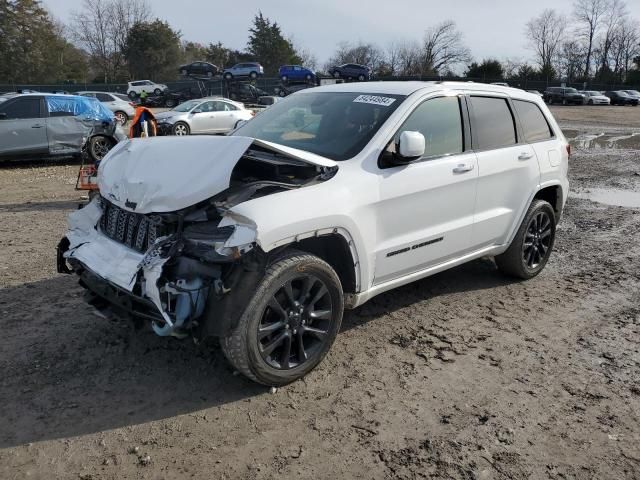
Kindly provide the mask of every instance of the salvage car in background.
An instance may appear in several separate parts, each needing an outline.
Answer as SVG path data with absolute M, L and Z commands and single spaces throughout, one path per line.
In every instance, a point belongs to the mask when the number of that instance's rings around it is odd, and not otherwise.
M 96 99 L 79 96 L 52 94 L 20 94 L 10 98 L 0 104 L 0 158 L 19 158 L 23 157 L 34 158 L 79 155 L 84 145 L 94 161 L 100 161 L 114 145 L 127 137 L 120 129 L 112 112 Z
M 222 134 L 233 130 L 240 121 L 247 120 L 253 118 L 253 112 L 245 108 L 243 104 L 219 97 L 210 97 L 185 102 L 169 111 L 159 113 L 155 115 L 157 122 L 158 134 L 163 135 L 172 135 L 182 136 L 194 134 Z
M 183 75 L 188 75 L 206 77 L 212 78 L 220 72 L 217 66 L 208 62 L 197 61 L 189 64 L 183 65 L 179 67 L 179 72 Z
M 548 87 L 543 94 L 543 99 L 549 104 L 564 104 L 562 105 L 572 104 L 581 105 L 585 103 L 586 96 L 577 91 L 577 89 L 569 87 Z
M 623 91 L 608 91 L 603 94 L 610 99 L 612 105 L 626 106 L 628 105 L 632 106 L 636 106 L 640 103 L 640 99 L 631 96 Z
M 356 64 L 350 63 L 352 64 L 345 64 L 338 66 L 334 66 L 329 69 L 328 73 L 335 78 L 351 79 L 355 79 L 362 81 L 369 80 L 371 77 L 371 69 L 367 66 Z
M 135 111 L 134 105 L 126 95 L 121 94 L 97 91 L 82 91 L 77 93 L 77 95 L 95 98 L 113 112 L 116 119 L 121 126 L 125 125 L 129 119 L 133 118 Z
M 298 65 L 284 65 L 279 68 L 279 76 L 282 82 L 303 81 L 310 82 L 316 79 L 316 75 L 314 71 L 302 66 Z
M 102 197 L 70 215 L 68 232 L 58 246 L 58 271 L 78 274 L 91 304 L 102 311 L 150 320 L 157 335 L 218 336 L 225 356 L 244 376 L 267 385 L 283 385 L 303 377 L 325 357 L 340 329 L 344 308 L 354 308 L 383 292 L 480 257 L 494 257 L 501 272 L 527 280 L 542 272 L 552 252 L 556 228 L 569 192 L 567 175 L 569 146 L 552 114 L 539 97 L 516 89 L 469 83 L 378 82 L 324 86 L 299 92 L 270 107 L 228 136 L 132 140 L 117 146 L 100 165 L 98 181 Z
M 239 63 L 231 67 L 227 68 L 223 72 L 223 76 L 225 80 L 231 80 L 235 78 L 247 78 L 255 79 L 264 74 L 264 68 L 259 63 L 253 62 L 242 62 L 244 63 Z
M 167 85 L 161 84 L 156 83 L 149 80 L 141 80 L 137 81 L 128 82 L 127 93 L 130 99 L 134 99 L 140 95 L 144 91 L 149 94 L 159 95 L 168 90 Z
M 625 93 L 632 98 L 637 100 L 640 101 L 640 92 L 637 90 L 620 90 Z
M 610 105 L 610 99 L 602 93 L 597 91 L 582 91 L 578 92 L 585 96 L 585 101 L 587 105 Z

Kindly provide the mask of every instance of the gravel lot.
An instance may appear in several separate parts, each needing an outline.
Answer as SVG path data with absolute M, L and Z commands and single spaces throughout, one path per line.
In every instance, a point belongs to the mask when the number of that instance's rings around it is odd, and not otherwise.
M 75 278 L 55 274 L 55 246 L 65 230 L 65 218 L 81 197 L 73 190 L 77 165 L 0 168 L 0 306 L 3 344 L 0 355 L 0 478 L 144 479 L 281 478 L 639 479 L 640 471 L 640 202 L 640 107 L 554 107 L 554 112 L 574 146 L 570 169 L 572 192 L 557 237 L 556 250 L 543 274 L 528 282 L 515 282 L 500 275 L 490 259 L 481 260 L 384 294 L 345 316 L 343 329 L 326 361 L 307 378 L 273 393 L 233 374 L 216 345 L 159 338 L 146 329 L 136 333 L 128 323 L 98 318 L 83 302 Z

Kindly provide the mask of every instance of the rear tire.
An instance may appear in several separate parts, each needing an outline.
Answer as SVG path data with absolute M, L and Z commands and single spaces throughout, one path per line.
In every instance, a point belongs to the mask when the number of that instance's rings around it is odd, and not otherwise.
M 226 337 L 221 339 L 221 347 L 227 359 L 242 374 L 259 383 L 270 386 L 282 386 L 301 378 L 312 370 L 323 360 L 334 341 L 340 328 L 344 309 L 342 286 L 336 273 L 328 264 L 316 256 L 297 251 L 288 251 L 269 266 L 254 295 L 250 300 L 235 329 Z
M 361 75 L 358 76 L 358 80 L 362 82 L 363 81 L 365 80 L 365 76 L 361 74 Z
M 233 79 L 233 75 L 230 73 L 225 73 L 224 75 L 224 79 L 228 81 L 229 81 Z
M 255 71 L 250 73 L 250 78 L 254 80 L 258 77 L 257 71 L 256 73 Z
M 114 115 L 119 125 L 123 126 L 127 124 L 128 119 L 128 115 L 124 112 L 120 111 L 115 111 Z
M 101 161 L 106 155 L 109 151 L 114 146 L 114 142 L 109 138 L 105 136 L 101 135 L 96 135 L 89 140 L 89 153 L 91 157 L 94 162 Z
M 172 98 L 165 100 L 165 104 L 166 108 L 172 108 L 176 106 L 177 105 L 177 101 L 174 99 L 170 99 Z
M 495 262 L 500 270 L 507 275 L 523 279 L 533 278 L 543 270 L 552 252 L 555 239 L 556 227 L 555 213 L 551 205 L 543 200 L 535 199 L 530 206 L 519 228 L 508 249 L 502 254 L 495 257 Z
M 158 96 L 163 92 L 158 88 L 157 87 L 154 91 L 154 93 L 157 97 Z
M 129 93 L 128 91 L 128 96 L 131 100 L 135 100 L 137 96 L 136 92 L 134 91 L 130 91 Z
M 288 81 L 288 77 L 286 75 L 282 75 L 281 77 L 281 81 L 284 83 L 286 83 Z

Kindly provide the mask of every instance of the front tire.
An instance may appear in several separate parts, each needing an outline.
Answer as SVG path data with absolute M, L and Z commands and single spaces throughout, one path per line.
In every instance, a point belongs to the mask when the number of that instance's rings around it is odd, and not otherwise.
M 552 251 L 555 239 L 556 227 L 555 211 L 547 201 L 535 199 L 530 206 L 524 219 L 509 247 L 504 253 L 495 257 L 496 264 L 501 271 L 510 276 L 523 279 L 529 279 L 534 277 L 542 271 L 546 264 Z
M 172 127 L 172 131 L 173 135 L 178 136 L 186 136 L 190 135 L 190 130 L 189 126 L 185 123 L 181 122 L 178 122 Z
M 250 78 L 254 80 L 258 77 L 257 71 L 256 73 L 255 71 L 250 73 Z
M 137 96 L 136 92 L 134 91 L 130 91 L 129 93 L 128 91 L 128 96 L 131 100 L 135 100 Z
M 277 259 L 269 266 L 254 295 L 249 302 L 236 327 L 229 335 L 221 340 L 221 347 L 227 359 L 242 374 L 259 383 L 271 386 L 282 386 L 302 378 L 320 363 L 326 355 L 334 341 L 340 328 L 344 307 L 342 287 L 337 274 L 328 264 L 316 256 L 297 251 L 290 251 Z
M 157 96 L 161 95 L 162 91 L 158 88 L 157 87 L 154 91 L 154 94 Z

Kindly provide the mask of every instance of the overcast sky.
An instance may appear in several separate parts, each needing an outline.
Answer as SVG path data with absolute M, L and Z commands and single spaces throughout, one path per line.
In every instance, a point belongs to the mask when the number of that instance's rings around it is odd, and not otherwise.
M 204 43 L 221 41 L 226 47 L 245 49 L 248 29 L 254 15 L 260 10 L 269 18 L 278 22 L 286 35 L 293 39 L 294 43 L 311 51 L 317 58 L 320 67 L 326 62 L 340 41 L 356 41 L 373 42 L 384 48 L 389 42 L 409 39 L 421 39 L 426 28 L 447 19 L 454 20 L 464 35 L 465 42 L 471 49 L 474 58 L 480 60 L 486 57 L 529 59 L 532 53 L 527 50 L 524 30 L 526 22 L 546 8 L 554 8 L 567 14 L 571 14 L 572 0 L 451 0 L 446 2 L 429 0 L 319 0 L 238 0 L 151 0 L 151 5 L 155 16 L 168 21 L 173 28 L 181 31 L 183 39 Z M 83 0 L 44 0 L 44 4 L 59 19 L 67 21 L 71 12 L 80 8 Z M 633 17 L 640 20 L 640 0 L 631 0 L 626 3 Z

